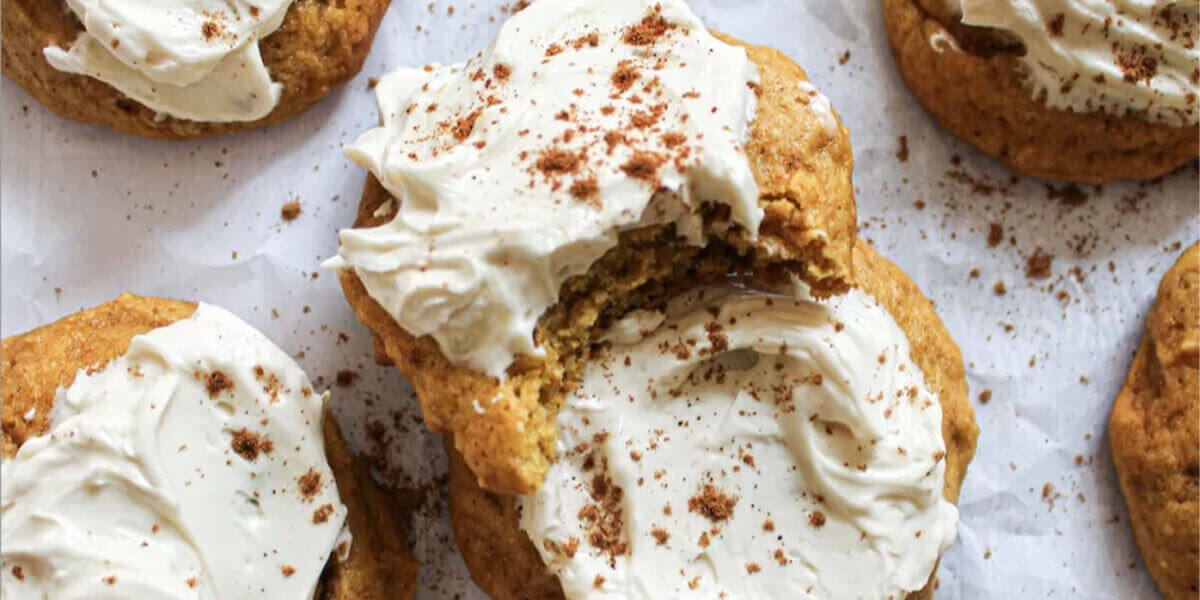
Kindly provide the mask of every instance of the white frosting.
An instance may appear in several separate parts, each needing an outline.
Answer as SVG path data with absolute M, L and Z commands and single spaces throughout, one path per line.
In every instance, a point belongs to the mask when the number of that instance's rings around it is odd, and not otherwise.
M 1149 120 L 1175 125 L 1193 125 L 1200 121 L 1200 107 L 1196 96 L 1200 93 L 1200 49 L 1197 45 L 1200 22 L 1200 0 L 957 0 L 965 24 L 1008 30 L 1021 39 L 1027 50 L 1022 59 L 1033 93 L 1053 108 L 1078 112 L 1101 111 L 1117 115 L 1140 114 Z
M 261 57 L 258 42 L 280 26 L 293 0 L 66 0 L 69 7 L 86 28 L 66 50 L 52 44 L 43 50 L 47 61 L 58 70 L 92 77 L 107 83 L 129 97 L 163 115 L 203 122 L 251 121 L 267 116 L 278 103 L 283 86 L 273 82 Z
M 908 340 L 890 314 L 862 290 L 817 303 L 798 287 L 795 296 L 726 288 L 687 298 L 668 310 L 666 322 L 644 337 L 635 333 L 656 322 L 643 313 L 616 327 L 611 349 L 586 367 L 581 384 L 558 414 L 560 455 L 537 495 L 522 500 L 522 525 L 572 600 L 694 598 L 754 599 L 783 598 L 897 600 L 925 585 L 941 552 L 955 539 L 957 508 L 943 498 L 945 445 L 941 434 L 942 408 L 912 360 Z M 707 514 L 693 501 L 711 484 L 714 498 L 736 499 L 725 516 L 718 501 Z
M 376 88 L 383 123 L 346 148 L 346 155 L 369 171 L 400 201 L 397 216 L 383 227 L 343 230 L 339 253 L 327 266 L 354 269 L 369 292 L 410 334 L 434 336 L 447 358 L 499 377 L 518 354 L 540 355 L 532 334 L 541 315 L 556 302 L 563 281 L 584 272 L 616 243 L 620 232 L 651 224 L 676 223 L 678 233 L 697 245 L 705 242 L 697 209 L 703 201 L 728 205 L 732 220 L 754 236 L 762 219 L 757 186 L 742 147 L 755 112 L 756 69 L 743 50 L 715 39 L 682 0 L 546 0 L 532 4 L 506 22 L 491 47 L 466 63 L 395 71 L 381 79 Z M 638 152 L 662 163 L 640 177 Z M 648 19 L 646 45 L 628 35 L 644 19 Z M 666 31 L 653 31 L 657 18 Z
M 3 461 L 0 497 L 0 563 L 4 599 L 84 600 L 137 598 L 215 600 L 312 598 L 320 575 L 343 530 L 346 513 L 325 455 L 321 430 L 324 396 L 314 393 L 301 367 L 260 333 L 222 309 L 202 304 L 191 317 L 132 339 L 127 353 L 98 371 L 79 371 L 73 384 L 57 391 L 50 432 L 27 440 L 13 458 Z M 233 448 L 242 431 L 259 436 L 258 442 Z

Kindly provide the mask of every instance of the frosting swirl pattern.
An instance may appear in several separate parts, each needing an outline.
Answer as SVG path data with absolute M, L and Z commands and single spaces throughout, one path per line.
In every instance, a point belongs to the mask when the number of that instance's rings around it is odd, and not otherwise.
M 610 348 L 585 368 L 582 382 L 558 415 L 560 456 L 537 495 L 521 500 L 521 524 L 571 599 L 745 598 L 898 599 L 925 586 L 940 555 L 955 538 L 958 509 L 943 498 L 945 445 L 941 432 L 942 408 L 910 355 L 908 340 L 890 314 L 860 289 L 827 301 L 814 302 L 798 284 L 796 293 L 772 293 L 731 287 L 702 290 L 676 302 L 666 313 L 635 313 L 609 331 Z

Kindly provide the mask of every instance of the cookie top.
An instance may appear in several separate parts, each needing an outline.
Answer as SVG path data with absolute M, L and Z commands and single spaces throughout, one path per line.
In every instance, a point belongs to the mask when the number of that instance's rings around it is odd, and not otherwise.
M 359 71 L 389 0 L 349 0 L 337 3 L 291 0 L 220 1 L 206 0 L 137 1 L 116 3 L 87 0 L 14 0 L 3 4 L 4 73 L 53 111 L 66 118 L 109 126 L 123 132 L 158 138 L 190 138 L 242 131 L 282 121 L 304 110 Z
M 1200 246 L 1192 245 L 1163 277 L 1156 301 L 1148 317 L 1145 335 L 1111 413 L 1109 434 L 1115 465 L 1129 511 L 1132 527 L 1147 568 L 1168 600 L 1195 599 L 1200 588 L 1200 543 L 1197 539 L 1200 523 L 1200 337 Z
M 218 307 L 127 296 L 4 342 L 4 438 L 1 575 L 6 593 L 20 599 L 68 594 L 64 586 L 88 596 L 139 595 L 148 590 L 179 598 L 313 597 L 335 547 L 344 560 L 351 547 L 350 536 L 343 526 L 347 512 L 326 457 L 321 426 L 324 396 L 316 394 L 296 363 L 253 328 Z
M 854 351 L 826 363 L 810 352 L 811 369 L 784 368 L 805 379 L 800 392 L 776 402 L 792 384 L 759 390 L 758 383 L 776 381 L 774 362 L 789 352 L 801 356 L 823 344 L 870 345 L 847 318 L 840 331 L 822 318 L 786 320 L 795 327 L 832 328 L 805 344 L 783 346 L 772 343 L 780 333 L 772 329 L 751 337 L 766 341 L 759 359 L 771 373 L 738 385 L 744 392 L 718 415 L 696 390 L 732 383 L 740 376 L 729 363 L 686 374 L 690 379 L 672 388 L 678 395 L 658 393 L 656 404 L 696 411 L 645 444 L 628 446 L 618 433 L 581 440 L 583 454 L 594 453 L 590 470 L 563 486 L 552 487 L 554 470 L 542 491 L 519 512 L 520 499 L 483 492 L 457 454 L 451 460 L 451 508 L 456 538 L 476 582 L 496 600 L 522 599 L 527 590 L 538 590 L 538 598 L 582 597 L 589 593 L 611 593 L 636 580 L 653 585 L 683 585 L 682 591 L 723 589 L 729 597 L 754 597 L 796 589 L 797 582 L 813 578 L 813 597 L 855 597 L 853 589 L 866 590 L 866 597 L 927 597 L 938 551 L 954 537 L 950 517 L 978 434 L 969 402 L 961 355 L 929 303 L 907 276 L 864 244 L 856 249 L 857 290 L 824 303 L 852 303 L 870 297 L 878 301 L 861 304 L 862 310 L 900 328 L 911 359 L 907 366 L 893 345 L 881 359 L 873 351 L 859 364 Z M 866 397 L 856 418 L 851 416 L 855 402 L 835 403 L 842 389 L 837 376 L 822 376 L 815 386 L 814 370 L 850 370 L 852 363 L 869 373 L 892 375 L 854 380 L 850 385 L 903 385 L 905 378 L 922 379 L 916 395 L 935 399 L 938 419 L 928 424 L 931 406 L 908 404 L 908 393 L 886 395 L 876 407 Z M 838 528 L 866 514 L 850 506 L 879 512 L 862 531 L 880 548 L 905 548 L 904 558 L 883 566 L 867 567 L 872 558 L 827 562 L 834 547 L 855 556 L 855 540 L 838 540 Z M 838 446 L 838 435 L 850 439 L 850 424 L 872 415 L 906 422 L 900 435 L 916 443 L 902 452 L 887 445 L 900 439 L 887 434 L 870 447 Z M 595 367 L 607 370 L 595 399 L 576 407 L 591 419 L 605 421 L 604 400 L 630 368 L 652 368 L 650 361 L 631 359 Z M 531 540 L 520 526 L 542 521 L 539 503 L 565 503 L 573 498 L 588 505 L 577 512 L 565 507 L 557 518 L 586 526 L 583 534 L 566 522 Z M 888 512 L 890 498 L 884 490 L 904 479 L 913 484 L 904 495 L 921 490 L 920 509 L 902 514 Z M 785 413 L 810 399 L 846 417 L 817 427 L 803 409 L 790 417 Z M 695 346 L 682 345 L 701 360 L 713 334 L 727 337 L 732 350 L 735 334 L 722 318 L 722 328 L 700 328 Z M 661 561 L 661 554 L 714 556 L 708 568 L 693 561 L 689 577 L 679 577 L 674 564 Z M 874 447 L 889 447 L 866 465 L 825 453 L 836 448 L 872 455 Z M 789 453 L 818 461 L 799 474 L 777 469 Z M 913 468 L 886 483 L 872 478 L 907 460 Z M 680 488 L 680 475 L 719 464 L 717 480 L 691 476 Z M 579 572 L 560 577 L 546 570 L 573 563 Z M 651 468 L 657 452 L 673 456 L 671 466 Z M 778 416 L 779 430 L 764 430 L 753 423 L 769 421 Z M 623 428 L 637 431 L 643 422 L 629 418 Z M 760 480 L 757 485 L 733 487 L 737 479 Z M 683 359 L 670 355 L 655 358 L 673 365 Z M 781 448 L 772 436 L 789 439 L 791 447 Z M 924 529 L 919 537 L 907 529 L 919 522 Z M 701 311 L 700 321 L 718 320 L 709 311 Z M 745 361 L 747 354 L 735 352 L 726 359 Z M 599 567 L 590 579 L 584 571 L 587 564 Z M 510 557 L 501 565 L 488 558 L 497 555 Z M 931 453 L 925 456 L 915 449 L 922 443 Z M 673 453 L 691 444 L 693 452 Z M 796 427 L 782 426 L 795 416 Z M 614 553 L 597 552 L 596 543 Z M 678 526 L 694 520 L 694 529 Z

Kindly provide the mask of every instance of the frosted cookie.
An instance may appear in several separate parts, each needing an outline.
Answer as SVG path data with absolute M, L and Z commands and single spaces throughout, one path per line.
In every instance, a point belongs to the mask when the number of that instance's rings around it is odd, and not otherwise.
M 855 223 L 849 136 L 830 106 L 797 65 L 776 50 L 751 46 L 708 32 L 683 1 L 621 0 L 609 2 L 537 1 L 507 21 L 491 46 L 466 63 L 395 71 L 376 85 L 383 123 L 346 148 L 347 155 L 370 172 L 355 228 L 341 231 L 339 253 L 328 265 L 338 269 L 349 302 L 376 337 L 379 358 L 393 362 L 416 387 L 429 427 L 452 435 L 486 488 L 526 494 L 536 489 L 554 456 L 554 413 L 578 376 L 582 357 L 605 325 L 630 310 L 663 302 L 679 287 L 741 270 L 799 273 L 820 297 L 847 290 Z
M 1094 183 L 1120 179 L 1148 179 L 1160 176 L 1197 157 L 1200 113 L 1200 52 L 1196 45 L 1199 14 L 1196 2 L 1157 2 L 1068 0 L 882 0 L 886 26 L 900 73 L 919 100 L 943 126 L 972 145 L 1004 161 L 1021 173 L 1050 179 Z
M 39 101 L 64 118 L 111 127 L 121 132 L 156 138 L 192 138 L 243 131 L 281 122 L 305 110 L 358 72 L 390 0 L 350 0 L 334 3 L 315 0 L 134 0 L 118 3 L 95 0 L 5 0 L 2 5 L 3 72 Z
M 414 597 L 417 565 L 408 552 L 382 493 L 376 488 L 365 465 L 357 464 L 325 406 L 326 395 L 315 393 L 299 365 L 257 331 L 220 307 L 129 295 L 3 341 L 3 486 L 0 490 L 0 578 L 6 599 L 77 598 L 172 598 L 189 599 L 310 598 L 317 600 Z
M 1168 600 L 1193 600 L 1200 597 L 1200 487 L 1200 376 L 1200 248 L 1194 244 L 1163 277 L 1141 344 L 1113 408 L 1109 425 L 1109 435 L 1115 466 L 1128 509 L 1133 530 L 1147 569 Z
M 495 495 L 480 488 L 452 449 L 451 510 L 457 542 L 476 582 L 494 599 L 814 598 L 928 598 L 938 558 L 955 538 L 958 514 L 954 504 L 978 435 L 959 351 L 926 298 L 900 270 L 861 243 L 856 250 L 857 286 L 847 294 L 818 302 L 801 289 L 768 291 L 722 286 L 680 296 L 665 312 L 644 312 L 616 323 L 558 415 L 560 456 L 536 495 L 518 498 Z

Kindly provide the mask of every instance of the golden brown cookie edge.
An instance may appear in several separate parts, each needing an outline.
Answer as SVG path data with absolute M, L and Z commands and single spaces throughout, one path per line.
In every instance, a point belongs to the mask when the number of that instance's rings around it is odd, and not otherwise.
M 1141 342 L 1122 387 L 1115 400 L 1109 423 L 1109 441 L 1120 486 L 1130 517 L 1131 527 L 1147 569 L 1167 600 L 1194 600 L 1200 596 L 1200 498 L 1197 492 L 1197 472 L 1200 461 L 1200 301 L 1200 244 L 1186 249 L 1171 269 L 1164 275 Z

